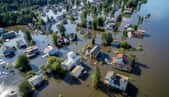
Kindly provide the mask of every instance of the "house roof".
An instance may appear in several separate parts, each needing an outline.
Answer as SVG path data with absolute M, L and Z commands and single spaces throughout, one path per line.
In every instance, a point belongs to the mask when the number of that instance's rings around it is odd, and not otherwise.
M 118 54 L 114 57 L 112 59 L 112 63 L 115 64 L 115 63 L 123 65 L 123 64 L 127 64 L 128 63 L 128 59 L 126 55 L 119 53 L 121 54 Z
M 128 83 L 128 77 L 127 77 L 123 75 L 114 73 L 113 71 L 109 71 L 109 73 L 108 71 L 105 78 L 105 82 L 108 84 L 113 86 L 114 85 L 120 86 L 126 83 L 127 81 Z
M 78 65 L 71 71 L 73 72 L 71 72 L 73 76 L 78 78 L 84 69 L 85 68 L 79 65 Z
M 96 45 L 97 46 L 93 46 L 95 47 L 90 50 L 90 54 L 92 54 L 92 53 L 100 51 L 100 47 Z
M 66 66 L 66 68 L 70 70 L 75 64 L 76 66 L 80 59 L 80 56 L 76 55 L 76 53 L 72 51 L 71 50 L 68 54 L 67 52 L 67 59 L 61 63 L 65 66 Z
M 36 75 L 32 77 L 29 79 L 27 80 L 34 86 L 35 86 L 42 82 L 44 79 L 43 75 L 39 74 L 40 75 Z
M 38 47 L 36 46 L 33 46 L 26 48 L 25 52 L 30 52 L 34 50 L 38 50 Z

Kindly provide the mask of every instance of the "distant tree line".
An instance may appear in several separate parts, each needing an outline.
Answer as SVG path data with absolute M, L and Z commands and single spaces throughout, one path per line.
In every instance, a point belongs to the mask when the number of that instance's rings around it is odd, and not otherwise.
M 0 9 L 2 12 L 6 11 L 10 11 L 17 10 L 23 8 L 30 7 L 36 5 L 45 6 L 43 5 L 51 4 L 55 4 L 60 2 L 64 0 L 0 0 L 0 6 L 1 4 Z
M 24 25 L 28 23 L 34 23 L 36 24 L 38 17 L 36 16 L 38 16 L 36 12 L 37 11 L 33 11 L 31 10 L 35 10 L 39 7 L 37 6 L 41 6 L 49 4 L 56 4 L 62 1 L 63 0 L 0 0 L 0 27 L 15 25 Z

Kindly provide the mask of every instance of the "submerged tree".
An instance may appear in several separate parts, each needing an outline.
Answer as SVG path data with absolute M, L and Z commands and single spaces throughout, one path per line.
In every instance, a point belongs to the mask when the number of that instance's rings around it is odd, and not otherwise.
M 111 33 L 106 32 L 102 32 L 101 37 L 103 46 L 104 45 L 111 45 L 112 41 L 113 43 L 113 38 Z
M 24 37 L 28 44 L 31 45 L 33 42 L 32 37 L 30 32 L 25 32 L 24 35 Z
M 20 54 L 22 55 L 19 55 L 17 59 L 15 65 L 16 63 L 16 68 L 18 68 L 22 71 L 27 71 L 31 69 L 29 62 L 29 60 L 26 56 L 25 54 Z
M 99 67 L 96 67 L 96 69 L 91 76 L 91 81 L 93 88 L 97 89 L 99 87 L 99 83 L 101 78 L 100 70 Z
M 58 44 L 57 43 L 57 38 L 58 40 L 57 35 L 54 31 L 52 34 L 52 37 L 53 45 L 57 46 Z
M 61 33 L 65 33 L 66 30 L 63 24 L 59 24 L 58 26 L 57 24 L 57 27 L 60 32 Z
M 22 97 L 32 97 L 33 91 L 32 87 L 29 83 L 29 82 L 25 80 L 22 82 L 21 83 L 19 86 L 19 91 Z
M 64 73 L 64 71 L 61 67 L 61 59 L 57 58 L 53 56 L 52 56 L 48 58 L 48 61 L 47 68 L 54 73 L 56 73 L 60 74 Z

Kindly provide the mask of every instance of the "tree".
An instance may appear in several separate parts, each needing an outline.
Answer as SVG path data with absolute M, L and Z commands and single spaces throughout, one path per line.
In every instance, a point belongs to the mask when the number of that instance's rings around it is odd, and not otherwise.
M 70 16 L 70 20 L 72 24 L 75 20 L 76 19 L 72 16 Z
M 16 68 L 18 68 L 22 71 L 27 71 L 31 69 L 30 64 L 29 66 L 29 61 L 25 54 L 20 54 L 22 55 L 19 55 L 16 61 Z
M 70 35 L 72 39 L 72 41 L 78 41 L 78 37 L 77 33 L 71 33 Z
M 91 22 L 92 24 L 92 29 L 97 30 L 97 19 L 95 15 L 93 18 L 93 21 Z
M 131 47 L 132 46 L 125 41 L 120 41 L 119 45 L 118 46 L 119 48 L 130 49 Z
M 58 29 L 61 33 L 65 33 L 66 30 L 63 24 L 59 24 L 57 27 Z
M 112 34 L 107 32 L 102 32 L 101 37 L 103 46 L 104 45 L 111 45 L 111 44 L 113 40 Z
M 58 96 L 59 97 L 63 97 L 60 93 Z
M 61 60 L 60 59 L 53 56 L 52 56 L 48 58 L 48 61 L 47 68 L 51 70 L 52 72 L 60 74 L 64 73 L 64 71 L 61 67 Z
M 126 29 L 124 29 L 123 33 L 123 37 L 127 37 L 128 35 L 128 33 Z
M 32 41 L 32 37 L 30 32 L 25 32 L 24 35 L 25 40 L 29 43 L 27 44 L 29 44 L 32 45 L 30 44 L 34 41 Z
M 91 81 L 93 88 L 97 89 L 99 87 L 100 77 L 101 79 L 100 71 L 99 67 L 96 67 L 96 69 L 91 76 Z
M 92 38 L 92 45 L 95 45 L 95 38 Z
M 100 16 L 97 20 L 98 26 L 103 27 L 104 25 L 104 19 L 101 17 Z
M 19 86 L 19 91 L 22 97 L 32 97 L 33 91 L 32 87 L 29 83 L 29 82 L 25 80 L 22 82 L 21 83 Z
M 135 63 L 136 59 L 136 55 L 132 54 L 130 54 L 129 57 L 130 61 L 131 60 L 133 66 Z
M 53 45 L 57 46 L 58 45 L 57 40 L 58 40 L 57 35 L 55 32 L 53 34 L 52 32 L 52 37 Z
M 86 27 L 87 19 L 86 21 L 87 15 L 87 11 L 83 11 L 80 15 L 81 21 L 79 25 L 81 27 Z
M 137 30 L 138 29 L 138 25 L 137 24 L 133 26 L 134 30 Z
M 117 18 L 117 22 L 121 22 L 122 20 L 122 15 L 120 14 Z

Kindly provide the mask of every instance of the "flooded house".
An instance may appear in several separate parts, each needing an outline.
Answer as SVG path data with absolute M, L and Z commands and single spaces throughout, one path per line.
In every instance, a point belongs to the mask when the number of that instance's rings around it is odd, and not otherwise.
M 15 56 L 15 52 L 14 48 L 8 47 L 7 46 L 3 52 L 3 55 L 6 57 L 14 57 Z
M 67 56 L 66 61 L 65 59 L 62 63 L 62 68 L 68 71 L 69 71 L 74 67 L 80 64 L 81 63 L 80 56 L 75 53 L 76 52 L 71 51 L 67 53 Z
M 80 30 L 79 33 L 82 34 L 89 32 L 87 31 L 89 30 L 84 28 Z
M 25 51 L 25 53 L 28 58 L 31 58 L 37 56 L 39 53 L 39 48 L 36 46 L 29 46 L 31 47 L 27 47 Z
M 45 80 L 44 76 L 42 74 L 38 74 L 36 75 L 35 75 L 28 79 L 28 82 L 34 87 L 39 87 Z
M 62 46 L 63 45 L 68 45 L 69 43 L 69 39 L 66 37 L 63 36 L 59 38 L 58 41 L 58 45 Z
M 58 55 L 59 51 L 58 48 L 54 47 L 49 45 L 50 46 L 48 46 L 44 49 L 44 53 L 48 56 L 54 56 Z
M 104 24 L 105 28 L 105 30 L 111 30 L 115 27 L 115 23 L 114 19 L 110 19 L 110 18 L 106 20 Z
M 26 42 L 23 40 L 18 40 L 17 42 L 16 40 L 17 46 L 19 49 L 26 48 L 27 46 Z
M 139 29 L 133 32 L 132 33 L 134 37 L 143 37 L 145 33 L 145 31 L 141 29 Z
M 101 52 L 101 48 L 97 45 L 95 46 L 90 50 L 89 50 L 87 55 L 88 55 L 92 58 L 98 58 L 98 57 Z
M 125 7 L 124 12 L 126 14 L 132 14 L 133 10 L 133 8 L 127 7 Z
M 124 54 L 118 53 L 120 54 L 118 54 L 114 57 L 112 59 L 112 64 L 114 68 L 124 71 L 131 72 L 132 68 L 132 62 L 130 61 L 128 56 Z
M 131 32 L 135 31 L 133 27 L 128 27 L 125 29 L 129 32 Z
M 14 31 L 9 31 L 11 32 L 7 32 L 3 34 L 2 35 L 2 39 L 11 39 L 16 37 L 16 32 Z
M 122 91 L 125 91 L 127 87 L 128 83 L 128 77 L 114 72 L 112 71 L 108 71 L 105 77 L 104 82 L 106 84 L 112 87 Z
M 71 73 L 71 74 L 73 77 L 78 78 L 80 77 L 84 70 L 84 67 L 80 65 L 75 66 L 72 70 Z

